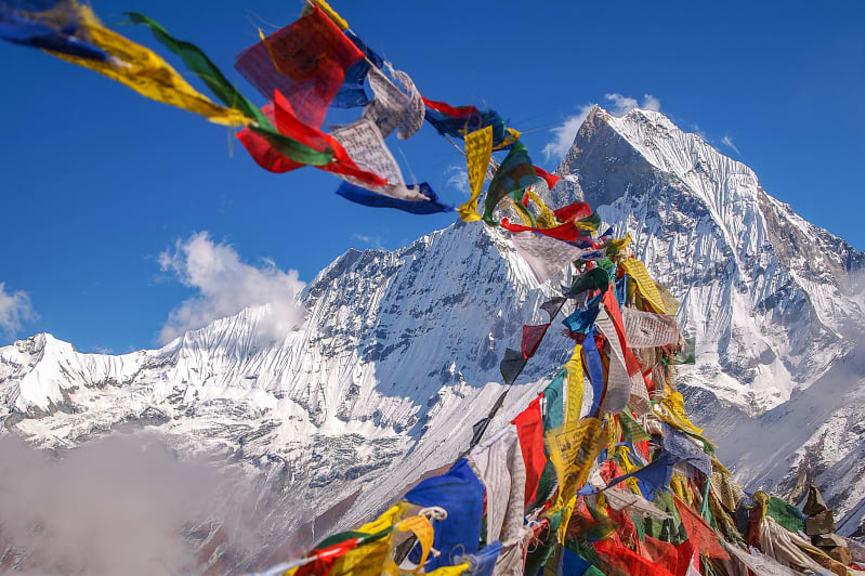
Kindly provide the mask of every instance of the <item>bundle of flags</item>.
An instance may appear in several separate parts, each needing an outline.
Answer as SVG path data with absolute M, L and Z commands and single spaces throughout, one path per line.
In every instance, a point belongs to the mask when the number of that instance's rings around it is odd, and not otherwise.
M 426 478 L 412 487 L 384 515 L 357 530 L 329 537 L 302 558 L 276 566 L 263 574 L 313 573 L 319 576 L 418 574 L 485 576 L 583 576 L 651 574 L 659 576 L 754 576 L 826 573 L 854 576 L 862 567 L 807 539 L 805 518 L 798 508 L 762 492 L 748 495 L 716 457 L 715 446 L 690 419 L 676 384 L 677 365 L 693 361 L 692 342 L 681 333 L 676 317 L 680 304 L 630 252 L 628 237 L 616 238 L 611 229 L 601 233 L 597 216 L 582 202 L 550 211 L 538 200 L 524 201 L 528 188 L 543 182 L 516 141 L 490 183 L 494 195 L 488 215 L 521 204 L 523 225 L 496 219 L 540 282 L 563 282 L 560 293 L 541 305 L 548 322 L 523 326 L 520 347 L 507 349 L 499 367 L 505 388 L 487 416 L 476 424 L 469 448 L 445 473 Z M 572 354 L 551 380 L 538 383 L 537 394 L 515 418 L 492 430 L 505 395 L 537 352 L 554 321 L 563 311 L 562 330 L 574 342 Z M 335 542 L 350 542 L 345 561 L 303 569 L 331 551 Z M 355 546 L 352 538 L 378 530 L 375 547 Z M 424 525 L 424 533 L 413 533 L 403 523 Z
M 442 202 L 427 182 L 407 182 L 385 141 L 394 131 L 399 139 L 408 139 L 422 128 L 425 119 L 443 135 L 461 138 L 478 129 L 490 127 L 492 149 L 505 150 L 516 144 L 521 133 L 507 126 L 497 112 L 468 106 L 457 107 L 425 99 L 408 75 L 380 57 L 349 29 L 348 24 L 325 0 L 309 0 L 299 20 L 267 36 L 260 32 L 261 40 L 238 55 L 235 68 L 267 101 L 260 109 L 237 90 L 199 47 L 174 37 L 155 20 L 138 13 L 126 13 L 131 23 L 148 26 L 158 42 L 181 57 L 186 67 L 206 85 L 218 102 L 194 89 L 182 75 L 156 53 L 103 26 L 89 7 L 74 0 L 0 0 L 0 38 L 13 43 L 38 48 L 65 60 L 96 71 L 123 84 L 149 98 L 202 115 L 211 122 L 238 128 L 237 137 L 260 168 L 280 174 L 309 165 L 334 174 L 343 180 L 336 194 L 366 206 L 394 208 L 419 215 L 453 211 L 453 206 Z M 361 108 L 356 120 L 326 132 L 322 127 L 329 109 Z

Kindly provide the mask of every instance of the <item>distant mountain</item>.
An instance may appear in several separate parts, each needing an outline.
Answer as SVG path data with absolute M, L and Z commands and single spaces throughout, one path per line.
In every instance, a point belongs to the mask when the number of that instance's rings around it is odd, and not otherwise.
M 299 297 L 307 311 L 304 325 L 280 342 L 263 342 L 256 327 L 269 312 L 267 306 L 247 310 L 188 333 L 163 348 L 116 356 L 82 353 L 45 333 L 0 349 L 0 395 L 3 429 L 41 447 L 72 448 L 124 425 L 160 432 L 180 454 L 214 450 L 241 468 L 257 473 L 273 493 L 268 495 L 269 516 L 281 520 L 280 551 L 289 554 L 321 538 L 329 530 L 359 523 L 428 471 L 447 464 L 467 448 L 472 425 L 487 412 L 502 388 L 497 367 L 506 347 L 519 347 L 521 324 L 545 320 L 537 306 L 558 286 L 538 285 L 501 230 L 457 223 L 394 251 L 349 250 L 319 274 Z M 587 119 L 557 172 L 564 177 L 550 193 L 554 206 L 584 198 L 614 227 L 631 235 L 635 252 L 683 304 L 680 314 L 685 329 L 698 340 L 698 365 L 682 369 L 681 380 L 696 421 L 704 423 L 745 482 L 788 489 L 805 461 L 838 511 L 853 509 L 865 494 L 864 474 L 847 457 L 862 463 L 862 402 L 854 352 L 865 313 L 852 281 L 865 262 L 865 256 L 825 230 L 815 228 L 765 192 L 750 168 L 719 153 L 697 135 L 684 133 L 660 113 L 638 110 L 616 118 L 597 107 Z M 569 355 L 568 340 L 552 330 L 511 393 L 493 428 L 501 425 L 521 410 Z M 207 557 L 222 572 L 248 568 L 255 558 L 233 556 L 229 546 L 216 546 Z M 765 430 L 794 430 L 774 440 Z

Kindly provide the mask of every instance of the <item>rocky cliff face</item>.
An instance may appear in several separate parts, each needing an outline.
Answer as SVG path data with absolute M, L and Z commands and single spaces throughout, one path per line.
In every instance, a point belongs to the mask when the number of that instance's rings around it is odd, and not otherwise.
M 116 356 L 77 353 L 72 346 L 44 333 L 0 349 L 0 399 L 4 434 L 16 434 L 41 447 L 74 447 L 122 426 L 157 431 L 180 453 L 213 452 L 260 477 L 274 492 L 266 496 L 271 516 L 280 516 L 280 550 L 287 554 L 320 538 L 325 532 L 362 521 L 427 471 L 451 462 L 468 446 L 472 424 L 485 415 L 501 390 L 498 365 L 506 347 L 518 347 L 521 324 L 545 320 L 537 306 L 552 292 L 549 285 L 539 286 L 502 231 L 478 225 L 455 224 L 394 251 L 348 251 L 321 272 L 300 297 L 307 313 L 304 325 L 280 342 L 263 342 L 256 327 L 269 312 L 267 307 L 249 309 L 187 334 L 161 349 Z M 597 208 L 605 221 L 631 235 L 635 252 L 682 303 L 681 321 L 698 342 L 698 365 L 680 374 L 696 419 L 704 422 L 747 482 L 769 486 L 787 483 L 803 461 L 812 462 L 818 480 L 839 481 L 863 475 L 840 461 L 861 448 L 857 409 L 850 406 L 860 387 L 836 377 L 856 347 L 855 333 L 865 317 L 852 279 L 863 264 L 863 255 L 826 231 L 813 227 L 765 192 L 749 167 L 721 155 L 698 136 L 684 133 L 659 113 L 636 110 L 619 119 L 597 108 L 588 118 L 558 171 L 564 178 L 551 194 L 555 206 L 583 198 Z M 568 342 L 553 329 L 509 396 L 493 428 L 520 411 L 568 356 Z M 724 436 L 771 428 L 798 428 L 768 461 L 767 442 L 729 443 Z M 851 482 L 835 491 L 823 488 L 832 505 L 851 510 L 865 490 Z M 250 558 L 232 559 L 227 545 L 211 550 L 213 566 L 242 567 Z M 796 421 L 805 411 L 810 415 L 805 426 Z M 822 411 L 807 410 L 819 397 Z

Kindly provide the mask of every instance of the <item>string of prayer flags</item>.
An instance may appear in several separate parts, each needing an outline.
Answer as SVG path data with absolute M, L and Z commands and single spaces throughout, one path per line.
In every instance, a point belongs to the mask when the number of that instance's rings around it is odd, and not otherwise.
M 357 547 L 359 540 L 358 538 L 349 538 L 332 545 L 314 550 L 311 554 L 315 559 L 296 568 L 294 572 L 293 576 L 317 576 L 321 574 L 329 574 L 334 564 L 338 559 L 349 551 Z
M 624 574 L 636 576 L 676 576 L 670 569 L 670 567 L 654 562 L 631 550 L 614 538 L 608 538 L 595 543 L 595 549 L 598 553 L 602 569 L 605 574 Z
M 680 392 L 672 392 L 664 397 L 659 403 L 660 410 L 658 412 L 659 417 L 666 422 L 679 429 L 699 435 L 703 433 L 703 429 L 693 424 L 687 415 L 684 408 L 684 400 Z
M 172 67 L 153 51 L 133 42 L 103 26 L 87 6 L 76 6 L 80 16 L 78 24 L 80 30 L 94 45 L 110 57 L 102 59 L 78 56 L 62 52 L 49 52 L 59 58 L 95 71 L 132 89 L 147 98 L 199 114 L 215 123 L 230 126 L 242 126 L 251 123 L 252 118 L 239 109 L 220 106 L 196 90 Z
M 580 248 L 594 247 L 594 243 L 589 240 L 590 236 L 590 232 L 584 229 L 579 228 L 572 222 L 566 222 L 550 228 L 540 228 L 512 223 L 509 219 L 503 218 L 500 225 L 511 232 L 533 232 L 568 242 L 576 243 L 582 240 L 582 244 L 575 244 Z M 527 185 L 531 184 L 528 175 L 524 174 L 523 181 Z M 501 195 L 500 198 L 504 198 L 509 192 Z M 489 200 L 489 190 L 487 193 Z
M 456 209 L 460 218 L 467 223 L 482 219 L 477 210 L 478 199 L 482 191 L 485 177 L 492 153 L 493 137 L 493 130 L 490 125 L 465 135 L 465 151 L 470 192 L 470 199 Z
M 439 506 L 447 512 L 446 519 L 433 521 L 435 534 L 433 546 L 440 554 L 427 562 L 427 569 L 431 570 L 450 564 L 457 554 L 473 554 L 477 552 L 480 538 L 484 496 L 484 487 L 471 468 L 467 460 L 464 458 L 457 461 L 446 474 L 425 479 L 404 495 L 404 501 L 421 506 Z M 419 561 L 419 557 L 413 560 Z
M 628 373 L 620 342 L 618 341 L 612 321 L 604 309 L 600 309 L 596 321 L 596 326 L 610 344 L 611 355 L 607 375 L 607 381 L 603 404 L 603 410 L 615 414 L 619 412 L 627 405 L 631 391 L 631 380 Z
M 350 157 L 360 166 L 368 171 L 378 175 L 387 180 L 385 185 L 372 185 L 352 176 L 344 175 L 344 179 L 353 184 L 385 196 L 411 201 L 430 201 L 420 190 L 406 186 L 399 166 L 384 142 L 382 135 L 375 123 L 367 118 L 361 118 L 350 124 L 334 129 L 331 134 L 343 146 Z
M 235 67 L 265 98 L 269 98 L 277 90 L 287 98 L 301 121 L 316 128 L 322 125 L 328 108 L 342 85 L 347 71 L 357 61 L 364 58 L 364 54 L 319 7 L 315 7 L 293 23 L 264 38 L 238 55 Z
M 158 22 L 143 14 L 132 12 L 125 13 L 132 23 L 144 25 L 148 27 L 155 38 L 168 49 L 182 58 L 184 64 L 200 78 L 224 105 L 240 111 L 248 118 L 255 121 L 263 128 L 267 128 L 268 124 L 257 107 L 236 90 L 219 69 L 200 48 L 191 43 L 174 38 Z
M 109 54 L 91 42 L 80 22 L 82 17 L 80 5 L 74 2 L 58 0 L 22 1 L 13 2 L 6 0 L 0 3 L 0 38 L 8 42 L 81 58 L 105 61 Z
M 604 332 L 605 337 L 609 340 L 616 360 L 624 364 L 625 371 L 630 382 L 630 400 L 635 413 L 641 416 L 651 412 L 651 405 L 649 401 L 647 388 L 642 377 L 642 370 L 638 360 L 628 346 L 619 305 L 613 292 L 608 290 L 602 297 L 605 310 L 614 328 L 614 333 Z M 619 409 L 611 412 L 618 413 Z
M 349 26 L 347 21 L 336 12 L 336 10 L 331 7 L 327 0 L 311 0 L 314 4 L 316 6 L 320 9 L 343 31 L 348 31 Z M 312 7 L 306 6 L 305 11 L 309 10 Z
M 594 325 L 600 310 L 600 306 L 597 301 L 594 305 L 587 305 L 586 308 L 577 310 L 565 318 L 562 322 L 571 333 L 588 334 Z

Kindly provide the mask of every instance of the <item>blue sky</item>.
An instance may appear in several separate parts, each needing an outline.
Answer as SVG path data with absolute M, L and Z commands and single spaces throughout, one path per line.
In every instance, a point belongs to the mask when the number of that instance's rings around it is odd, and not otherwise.
M 0 143 L 0 344 L 45 330 L 85 351 L 123 351 L 156 345 L 185 327 L 277 293 L 290 295 L 348 247 L 396 247 L 453 221 L 454 215 L 418 216 L 354 205 L 332 194 L 340 181 L 312 168 L 277 176 L 258 169 L 228 131 L 191 114 L 152 102 L 94 73 L 22 47 L 0 43 L 0 105 L 4 111 L 4 135 Z M 555 2 L 479 1 L 454 4 L 395 1 L 361 2 L 344 0 L 333 3 L 367 43 L 410 75 L 425 96 L 458 104 L 492 106 L 521 131 L 537 164 L 553 169 L 557 161 L 541 151 L 556 139 L 554 130 L 591 103 L 614 106 L 604 95 L 613 93 L 645 102 L 648 93 L 679 126 L 699 133 L 721 150 L 753 167 L 767 192 L 790 204 L 804 217 L 864 249 L 865 111 L 865 4 L 792 2 Z M 255 102 L 264 103 L 232 68 L 235 54 L 257 40 L 256 25 L 269 30 L 295 20 L 302 4 L 259 0 L 211 3 L 158 0 L 92 0 L 95 10 L 109 26 L 122 21 L 122 11 L 135 10 L 153 16 L 177 36 L 198 43 Z M 463 193 L 448 181 L 462 158 L 428 126 L 407 142 L 388 140 L 406 174 L 428 182 L 449 202 L 463 201 Z M 126 25 L 121 32 L 164 53 L 145 31 Z M 220 270 L 195 268 L 196 263 L 216 261 Z

